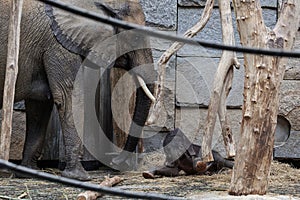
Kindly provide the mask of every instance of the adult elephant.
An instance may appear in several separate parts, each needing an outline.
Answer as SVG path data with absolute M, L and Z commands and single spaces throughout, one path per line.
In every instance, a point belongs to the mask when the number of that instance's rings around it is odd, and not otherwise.
M 91 21 L 33 0 L 24 0 L 21 28 L 19 63 L 19 73 L 16 85 L 15 101 L 25 100 L 27 121 L 26 126 L 26 139 L 24 147 L 22 165 L 37 169 L 36 163 L 41 154 L 45 136 L 46 128 L 53 106 L 56 105 L 59 113 L 65 147 L 65 156 L 66 166 L 61 175 L 86 181 L 90 178 L 80 163 L 80 158 L 82 143 L 75 128 L 72 110 L 72 93 L 74 81 L 80 66 L 85 58 L 92 52 L 97 56 L 97 44 L 98 44 L 123 30 L 106 24 Z M 92 0 L 65 0 L 65 2 L 105 15 L 144 25 L 145 21 L 142 9 L 138 1 L 126 1 L 115 3 L 113 9 L 100 3 L 96 3 Z M 151 102 L 142 89 L 138 87 L 137 92 L 135 110 L 129 136 L 123 151 L 112 163 L 116 165 L 122 165 L 127 159 L 127 152 L 134 152 L 138 139 L 146 120 Z M 0 94 L 2 99 L 7 51 L 7 47 L 8 35 L 8 26 L 10 6 L 10 0 L 1 0 L 0 7 L 0 58 Z M 129 70 L 145 64 L 153 63 L 152 54 L 149 48 L 131 50 L 115 60 L 115 66 Z M 154 68 L 152 64 L 150 67 L 133 70 L 135 74 L 144 79 L 152 93 L 155 77 Z M 117 49 L 129 45 L 135 35 L 129 33 L 127 40 L 117 41 Z M 147 39 L 140 37 L 139 42 L 147 43 Z M 101 59 L 101 54 L 97 60 Z

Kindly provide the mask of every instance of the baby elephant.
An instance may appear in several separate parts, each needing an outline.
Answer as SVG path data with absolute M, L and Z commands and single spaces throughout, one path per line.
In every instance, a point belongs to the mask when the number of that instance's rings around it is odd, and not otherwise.
M 180 129 L 176 129 L 167 134 L 163 142 L 164 151 L 166 156 L 165 166 L 152 170 L 143 172 L 143 178 L 155 178 L 155 175 L 174 177 L 172 176 L 178 176 L 180 171 L 182 170 L 188 175 L 199 174 L 203 174 L 209 172 L 215 172 L 220 170 L 225 167 L 229 168 L 233 168 L 233 162 L 225 159 L 217 152 L 212 150 L 214 161 L 209 163 L 202 162 L 201 146 L 193 144 L 189 140 Z

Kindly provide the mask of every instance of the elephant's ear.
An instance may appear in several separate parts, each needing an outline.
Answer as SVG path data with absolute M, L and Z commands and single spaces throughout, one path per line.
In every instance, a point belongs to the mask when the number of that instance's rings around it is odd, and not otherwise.
M 95 6 L 99 9 L 104 11 L 107 15 L 114 18 L 120 19 L 122 18 L 118 15 L 117 11 L 118 13 L 118 11 L 104 4 L 99 2 L 95 2 Z
M 144 14 L 143 9 L 139 0 L 102 0 L 101 3 L 95 3 L 99 9 L 108 9 L 115 13 L 113 17 L 129 22 L 134 23 L 141 25 L 145 25 L 145 18 Z M 103 8 L 103 4 L 105 8 Z
M 51 6 L 46 5 L 46 14 L 50 17 L 51 21 L 51 27 L 57 39 L 64 47 L 73 52 L 81 55 L 86 56 L 91 51 L 92 51 L 96 44 L 100 42 L 113 35 L 116 32 L 112 26 L 91 20 Z M 111 9 L 108 14 L 108 8 L 104 10 L 104 7 L 101 9 L 95 5 L 94 0 L 63 0 L 63 2 L 72 5 L 94 12 L 96 12 L 102 15 L 110 16 L 114 13 Z

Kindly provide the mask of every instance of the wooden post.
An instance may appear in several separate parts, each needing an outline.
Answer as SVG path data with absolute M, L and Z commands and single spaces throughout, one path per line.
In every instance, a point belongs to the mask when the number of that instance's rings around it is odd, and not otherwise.
M 8 40 L 8 45 L 7 62 L 5 80 L 3 99 L 3 107 L 2 122 L 0 142 L 0 158 L 3 159 L 8 160 L 9 158 L 10 144 L 11 140 L 12 122 L 13 106 L 15 91 L 15 85 L 17 77 L 18 69 L 19 44 L 20 42 L 20 26 L 22 10 L 23 0 L 11 0 L 11 12 L 9 29 Z

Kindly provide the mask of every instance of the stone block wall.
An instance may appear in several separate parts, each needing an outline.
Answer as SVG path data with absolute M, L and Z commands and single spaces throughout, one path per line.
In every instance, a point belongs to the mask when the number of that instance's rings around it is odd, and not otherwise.
M 158 123 L 146 128 L 145 135 L 152 135 L 154 131 L 165 130 L 171 130 L 176 127 L 180 127 L 188 136 L 193 141 L 200 144 L 202 136 L 215 72 L 222 52 L 214 49 L 209 49 L 199 46 L 186 45 L 172 58 L 167 69 L 167 74 L 165 107 L 161 115 Z M 200 18 L 206 2 L 206 0 L 152 0 L 154 1 L 141 0 L 146 14 L 147 25 L 170 34 L 176 34 L 181 35 L 188 29 L 198 22 Z M 285 76 L 281 88 L 279 114 L 285 117 L 291 125 L 292 130 L 290 140 L 300 131 L 300 122 L 298 119 L 300 115 L 300 64 L 299 59 L 289 59 Z M 243 97 L 244 69 L 242 64 L 240 69 L 234 71 L 234 77 L 232 89 L 227 100 L 227 104 L 233 129 L 234 135 L 238 140 L 241 120 Z M 212 15 L 206 26 L 195 38 L 207 41 L 221 43 L 222 39 L 220 19 L 217 1 L 216 0 Z M 265 23 L 271 30 L 275 25 L 277 20 L 278 10 L 277 1 L 271 0 L 261 0 Z M 170 42 L 162 39 L 152 38 L 152 44 L 154 47 L 155 62 L 162 55 L 163 51 L 169 47 Z M 215 131 L 214 148 L 224 153 L 224 150 L 220 127 L 217 121 Z M 162 136 L 158 134 L 157 141 L 152 137 L 146 140 L 145 144 L 150 144 L 159 147 Z M 233 19 L 235 31 L 236 44 L 240 45 L 239 36 L 236 27 L 235 17 L 233 12 Z M 295 49 L 300 49 L 300 32 L 296 39 Z M 238 59 L 243 65 L 243 55 L 238 53 Z M 300 154 L 295 157 L 300 158 Z M 300 141 L 296 140 L 299 145 Z

